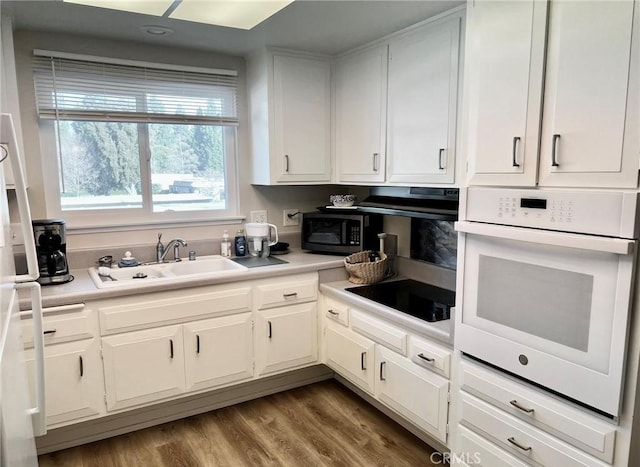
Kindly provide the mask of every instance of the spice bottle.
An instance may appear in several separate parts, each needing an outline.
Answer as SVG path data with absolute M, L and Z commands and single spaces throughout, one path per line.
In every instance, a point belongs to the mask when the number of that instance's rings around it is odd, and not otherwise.
M 236 234 L 234 243 L 235 245 L 235 256 L 241 257 L 246 255 L 246 238 L 244 234 L 244 229 L 238 229 Z
M 231 242 L 228 231 L 224 229 L 223 238 L 221 244 L 221 253 L 220 253 L 222 257 L 230 257 L 231 255 Z

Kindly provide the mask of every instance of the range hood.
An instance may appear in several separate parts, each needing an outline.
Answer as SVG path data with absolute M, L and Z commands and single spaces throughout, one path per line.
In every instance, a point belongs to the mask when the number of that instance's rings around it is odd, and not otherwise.
M 425 219 L 454 221 L 458 219 L 459 188 L 407 187 L 371 187 L 369 196 L 358 205 L 358 211 L 363 212 L 390 215 L 397 215 Z

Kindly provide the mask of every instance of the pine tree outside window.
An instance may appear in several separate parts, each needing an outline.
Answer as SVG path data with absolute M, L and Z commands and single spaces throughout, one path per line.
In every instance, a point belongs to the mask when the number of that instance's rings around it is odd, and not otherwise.
M 236 207 L 235 166 L 236 131 L 238 123 L 236 107 L 237 72 L 130 62 L 34 50 L 34 79 L 37 108 L 41 126 L 53 136 L 58 172 L 59 200 L 54 211 L 68 219 L 135 219 L 139 221 L 190 219 L 205 219 L 234 216 Z

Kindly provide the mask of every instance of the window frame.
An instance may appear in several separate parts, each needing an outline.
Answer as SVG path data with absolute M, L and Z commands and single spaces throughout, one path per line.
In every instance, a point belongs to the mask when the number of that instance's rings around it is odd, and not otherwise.
M 47 217 L 64 218 L 70 228 L 137 227 L 147 227 L 151 229 L 156 225 L 174 224 L 207 225 L 240 222 L 245 218 L 238 215 L 237 131 L 235 127 L 223 127 L 223 131 L 229 134 L 225 138 L 225 187 L 227 203 L 227 210 L 196 210 L 153 212 L 150 163 L 148 141 L 148 131 L 146 124 L 142 124 L 146 138 L 139 133 L 140 174 L 142 186 L 142 208 L 110 209 L 63 210 L 61 204 L 60 167 L 56 134 L 56 120 L 39 120 L 39 128 L 42 158 L 44 194 Z M 46 175 L 55 173 L 55 177 Z
M 239 216 L 238 125 L 227 125 L 217 122 L 180 121 L 168 119 L 161 121 L 142 121 L 132 118 L 130 122 L 138 125 L 138 137 L 142 207 L 138 208 L 63 210 L 61 201 L 62 195 L 62 187 L 60 181 L 62 175 L 56 127 L 58 118 L 41 118 L 37 116 L 39 130 L 42 161 L 45 208 L 48 217 L 61 217 L 65 219 L 70 229 L 84 229 L 88 231 L 122 230 L 133 229 L 152 229 L 156 226 L 208 225 L 238 223 L 244 221 L 244 216 Z M 207 209 L 154 212 L 153 202 L 149 138 L 149 123 L 158 124 L 181 124 L 218 126 L 222 128 L 224 144 L 224 169 L 226 209 Z M 51 57 L 84 60 L 100 63 L 111 63 L 169 70 L 176 70 L 201 72 L 206 69 L 162 64 L 51 52 Z M 86 121 L 106 121 L 100 117 Z M 124 122 L 128 121 L 126 117 L 118 120 Z M 238 73 L 233 71 L 225 70 L 230 73 Z M 57 174 L 50 177 L 46 174 Z M 208 70 L 214 72 L 220 70 Z

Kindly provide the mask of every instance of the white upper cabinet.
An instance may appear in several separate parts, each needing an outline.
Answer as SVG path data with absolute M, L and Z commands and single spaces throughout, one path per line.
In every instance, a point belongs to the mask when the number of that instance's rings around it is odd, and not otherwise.
M 469 170 L 472 175 L 470 184 L 535 185 L 542 89 L 546 15 L 548 3 L 540 1 L 499 2 L 495 1 L 478 1 L 468 6 L 467 19 L 466 77 L 468 124 L 467 131 Z M 495 26 L 499 20 L 500 27 Z
M 635 80 L 630 82 L 630 57 L 634 57 L 637 65 L 638 49 L 631 53 L 632 29 L 634 14 L 634 0 L 616 2 L 569 2 L 559 1 L 550 3 L 548 43 L 540 156 L 539 184 L 553 186 L 636 187 L 638 174 L 638 121 L 625 138 L 625 114 L 627 109 L 637 113 L 639 84 L 637 71 L 633 73 Z M 628 102 L 628 93 L 637 96 Z M 636 141 L 631 145 L 631 136 L 634 132 Z
M 337 171 L 337 183 L 348 183 L 385 182 L 386 148 L 386 111 L 388 46 L 384 45 L 342 58 L 336 64 L 334 70 L 335 133 L 335 152 Z
M 573 2 L 555 1 L 497 2 L 477 0 L 468 4 L 467 59 L 467 151 L 469 159 L 469 184 L 476 185 L 607 187 L 615 188 L 636 187 L 638 176 L 638 54 L 638 35 L 632 36 L 633 23 L 638 21 L 638 5 L 631 0 L 616 2 Z
M 388 182 L 392 184 L 416 184 L 449 183 L 454 182 L 456 127 L 456 111 L 458 91 L 458 68 L 461 16 L 456 16 L 432 23 L 393 39 L 389 45 L 388 100 L 388 139 L 387 144 Z
M 314 184 L 331 182 L 330 113 L 331 66 L 327 59 L 282 52 L 275 53 L 267 51 L 251 58 L 248 63 L 248 81 L 253 163 L 253 183 L 265 185 L 278 184 Z

